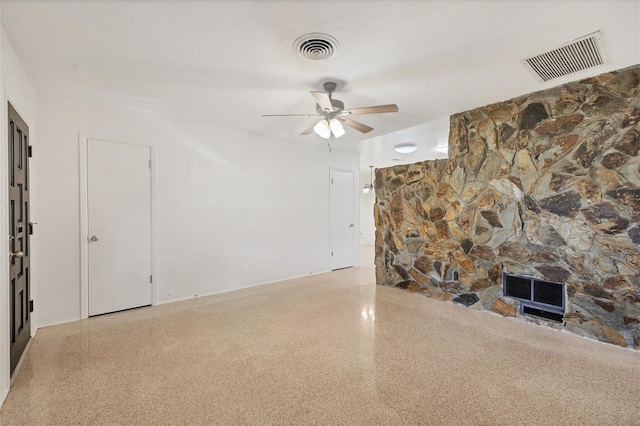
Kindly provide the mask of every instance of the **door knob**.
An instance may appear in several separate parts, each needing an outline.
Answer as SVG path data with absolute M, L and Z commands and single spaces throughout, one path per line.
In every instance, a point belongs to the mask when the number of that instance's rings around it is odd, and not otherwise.
M 10 252 L 10 258 L 20 258 L 24 257 L 24 253 L 21 251 L 17 251 L 19 252 Z
M 354 224 L 350 224 L 349 227 L 349 228 L 353 228 L 354 226 Z
M 96 235 L 94 235 L 90 237 L 90 241 L 95 242 L 99 241 L 99 237 Z

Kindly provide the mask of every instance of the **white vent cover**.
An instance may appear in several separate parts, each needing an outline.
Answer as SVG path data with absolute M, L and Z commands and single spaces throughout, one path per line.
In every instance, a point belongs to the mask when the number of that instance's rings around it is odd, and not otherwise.
M 539 81 L 544 82 L 609 63 L 609 58 L 603 36 L 602 32 L 598 31 L 578 39 L 555 49 L 524 60 L 523 62 L 535 75 Z
M 326 60 L 334 54 L 339 45 L 336 39 L 326 34 L 318 33 L 309 33 L 301 36 L 295 41 L 293 46 L 294 48 L 302 58 L 313 61 L 319 61 Z

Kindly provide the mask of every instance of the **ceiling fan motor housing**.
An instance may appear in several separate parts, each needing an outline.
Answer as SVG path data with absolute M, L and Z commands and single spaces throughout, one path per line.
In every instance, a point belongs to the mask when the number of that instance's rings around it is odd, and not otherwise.
M 333 113 L 338 113 L 344 110 L 344 102 L 341 101 L 336 99 L 331 99 L 331 105 L 332 105 L 334 109 Z M 322 107 L 318 104 L 316 102 L 316 112 L 319 114 L 324 114 L 325 112 Z

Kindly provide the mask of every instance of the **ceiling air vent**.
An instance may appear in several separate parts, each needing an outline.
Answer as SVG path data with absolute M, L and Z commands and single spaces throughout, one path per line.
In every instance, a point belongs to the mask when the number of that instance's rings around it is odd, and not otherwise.
M 301 36 L 295 41 L 293 46 L 294 48 L 302 58 L 313 61 L 322 61 L 327 59 L 333 55 L 339 45 L 336 39 L 326 34 L 318 33 L 309 33 Z
M 544 82 L 609 63 L 609 58 L 603 36 L 602 32 L 598 31 L 578 39 L 555 49 L 524 60 L 525 65 L 535 74 L 539 81 Z

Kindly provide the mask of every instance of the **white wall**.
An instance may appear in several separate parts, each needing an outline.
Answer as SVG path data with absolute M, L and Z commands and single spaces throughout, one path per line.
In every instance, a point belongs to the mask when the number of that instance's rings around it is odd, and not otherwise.
M 8 191 L 7 172 L 8 156 L 7 137 L 7 101 L 10 101 L 16 110 L 29 126 L 30 144 L 37 148 L 36 125 L 36 90 L 21 62 L 3 27 L 0 38 L 0 79 L 2 87 L 2 104 L 0 108 L 0 126 L 2 130 L 0 138 L 0 207 L 0 251 L 0 325 L 0 404 L 4 401 L 9 389 L 10 376 L 9 337 L 9 300 L 8 251 L 8 228 L 7 205 Z M 32 245 L 31 267 L 32 279 L 31 295 L 37 310 L 38 290 L 36 282 L 38 278 L 37 265 L 37 250 L 38 239 L 34 236 L 31 241 Z M 36 180 L 32 179 L 31 196 L 31 220 L 37 222 L 37 191 L 34 186 Z M 34 335 L 37 327 L 36 321 L 31 321 L 32 335 Z M 37 161 L 31 161 L 30 164 L 33 168 Z
M 375 193 L 364 194 L 361 190 L 365 183 L 369 184 L 370 178 L 370 172 L 360 174 L 362 184 L 359 191 L 360 207 L 360 224 L 361 228 L 360 241 L 360 245 L 375 244 L 375 226 L 374 222 L 373 209 L 375 201 Z
M 41 253 L 40 275 L 47 278 L 39 285 L 40 305 L 38 321 L 41 326 L 80 318 L 79 247 L 80 243 L 79 204 L 78 131 L 88 138 L 152 145 L 156 149 L 157 197 L 157 243 L 155 281 L 159 303 L 230 290 L 329 270 L 329 180 L 330 166 L 359 170 L 359 154 L 335 150 L 329 154 L 325 140 L 315 139 L 301 143 L 277 140 L 209 124 L 160 119 L 150 114 L 42 93 L 38 93 L 39 134 L 43 136 L 38 151 L 43 160 L 38 165 L 39 222 L 38 229 Z M 240 269 L 243 261 L 247 262 L 249 269 Z

